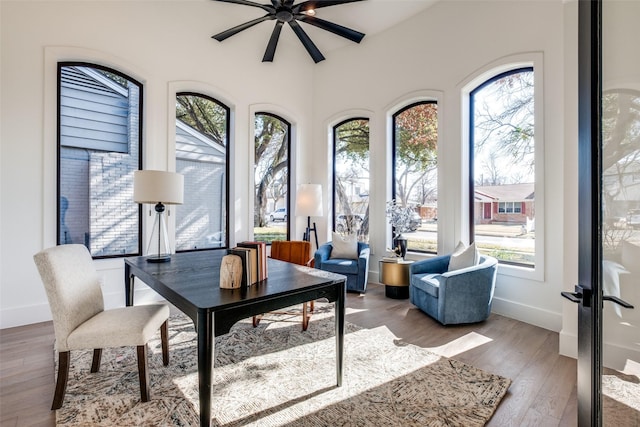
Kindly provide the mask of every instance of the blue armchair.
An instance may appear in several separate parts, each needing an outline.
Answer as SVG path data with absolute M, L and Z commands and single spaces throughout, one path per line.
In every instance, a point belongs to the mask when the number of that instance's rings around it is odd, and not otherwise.
M 454 324 L 479 322 L 485 320 L 490 314 L 495 285 L 498 260 L 489 256 L 481 256 L 478 264 L 473 266 L 452 271 L 448 271 L 450 255 L 446 255 L 413 263 L 410 267 L 410 301 L 427 314 L 443 324 Z
M 333 247 L 331 242 L 328 243 L 321 245 L 315 253 L 314 257 L 315 261 L 315 268 L 344 275 L 347 277 L 346 287 L 348 291 L 365 293 L 368 276 L 370 249 L 368 243 L 358 242 L 358 259 L 329 258 Z

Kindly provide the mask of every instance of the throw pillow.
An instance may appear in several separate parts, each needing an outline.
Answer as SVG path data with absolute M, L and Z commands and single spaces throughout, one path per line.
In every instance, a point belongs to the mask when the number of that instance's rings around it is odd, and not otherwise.
M 356 234 L 342 235 L 339 233 L 334 232 L 332 239 L 332 250 L 330 256 L 333 259 L 337 258 L 346 259 L 358 259 L 358 254 L 357 245 L 358 243 Z
M 475 242 L 467 247 L 460 241 L 451 255 L 448 268 L 448 271 L 452 271 L 473 266 L 477 264 L 479 257 L 476 249 Z

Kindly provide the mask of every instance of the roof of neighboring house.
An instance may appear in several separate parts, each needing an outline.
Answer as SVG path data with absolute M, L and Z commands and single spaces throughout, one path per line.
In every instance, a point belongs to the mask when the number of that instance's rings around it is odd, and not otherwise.
M 200 161 L 214 163 L 224 163 L 226 160 L 226 148 L 180 120 L 176 118 L 176 155 L 179 159 Z
M 534 201 L 534 183 L 522 183 L 520 184 L 512 184 L 493 186 L 479 186 L 475 187 L 475 194 L 474 198 L 478 201 Z

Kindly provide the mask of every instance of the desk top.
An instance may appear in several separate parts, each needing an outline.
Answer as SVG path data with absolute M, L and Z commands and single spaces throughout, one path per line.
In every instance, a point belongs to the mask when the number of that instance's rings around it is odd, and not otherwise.
M 168 300 L 180 307 L 190 306 L 199 310 L 220 310 L 294 293 L 323 287 L 345 281 L 345 276 L 268 258 L 268 278 L 245 289 L 220 289 L 219 282 L 221 259 L 226 253 L 226 249 L 221 249 L 173 254 L 169 263 L 151 263 L 146 261 L 145 257 L 137 257 L 125 258 L 125 262 L 133 274 Z

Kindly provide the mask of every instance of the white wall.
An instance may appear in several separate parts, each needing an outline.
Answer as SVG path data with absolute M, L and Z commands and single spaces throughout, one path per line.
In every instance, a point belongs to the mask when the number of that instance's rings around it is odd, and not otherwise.
M 560 300 L 559 291 L 572 288 L 577 278 L 577 87 L 577 3 L 558 0 L 441 2 L 397 26 L 327 55 L 328 60 L 314 66 L 298 44 L 281 44 L 273 64 L 260 64 L 264 46 L 246 32 L 220 43 L 210 39 L 211 34 L 231 26 L 211 1 L 85 1 L 75 2 L 0 1 L 1 38 L 0 271 L 0 329 L 50 319 L 46 297 L 31 258 L 36 251 L 55 243 L 55 63 L 59 60 L 93 60 L 119 69 L 144 82 L 145 164 L 148 168 L 173 168 L 173 96 L 177 90 L 198 89 L 231 105 L 233 160 L 231 183 L 232 239 L 240 240 L 250 236 L 252 194 L 249 186 L 253 112 L 268 105 L 294 123 L 297 159 L 294 168 L 295 181 L 324 183 L 325 216 L 328 212 L 331 176 L 328 131 L 331 124 L 353 115 L 370 117 L 372 167 L 376 170 L 371 187 L 371 230 L 388 230 L 383 207 L 390 193 L 387 119 L 392 107 L 422 94 L 438 98 L 440 119 L 440 250 L 446 253 L 465 235 L 465 169 L 462 89 L 481 71 L 506 59 L 537 55 L 543 61 L 543 116 L 545 217 L 543 270 L 529 275 L 501 266 L 493 311 L 561 332 L 563 353 L 575 355 L 575 307 Z M 109 306 L 123 304 L 121 259 L 97 262 L 104 278 Z M 389 236 L 372 232 L 372 281 L 377 279 L 377 258 L 384 253 Z M 321 242 L 329 239 L 327 217 L 317 220 Z M 296 222 L 293 236 L 300 235 L 305 224 Z
M 370 217 L 372 231 L 385 229 L 384 205 L 390 193 L 387 128 L 387 116 L 395 103 L 423 92 L 440 93 L 438 112 L 443 125 L 439 131 L 439 227 L 440 249 L 443 253 L 451 250 L 459 240 L 466 240 L 468 233 L 465 223 L 467 163 L 464 156 L 467 142 L 463 137 L 464 107 L 463 89 L 467 83 L 491 67 L 533 58 L 539 61 L 544 102 L 540 117 L 542 137 L 536 137 L 536 143 L 544 146 L 544 181 L 551 184 L 536 192 L 536 210 L 546 218 L 544 233 L 537 227 L 536 238 L 542 240 L 545 255 L 535 273 L 501 266 L 493 308 L 497 312 L 559 332 L 562 322 L 562 307 L 559 293 L 563 286 L 564 267 L 563 226 L 565 152 L 564 89 L 564 5 L 561 1 L 497 2 L 456 1 L 439 3 L 400 25 L 364 41 L 358 50 L 338 52 L 327 66 L 316 71 L 314 99 L 314 159 L 329 157 L 330 148 L 326 141 L 327 128 L 337 114 L 344 113 L 342 120 L 354 109 L 370 109 L 371 151 L 372 187 Z M 372 233 L 374 260 L 384 255 L 391 236 Z M 323 235 L 328 238 L 327 225 L 322 223 Z M 538 202 L 543 199 L 545 203 L 541 211 Z M 377 262 L 372 262 L 372 270 L 377 270 Z
M 173 100 L 176 90 L 199 90 L 224 102 L 232 108 L 232 164 L 230 181 L 233 189 L 230 204 L 235 213 L 231 221 L 232 242 L 248 238 L 252 228 L 249 157 L 253 147 L 251 106 L 269 104 L 275 112 L 292 111 L 287 117 L 295 127 L 298 140 L 309 140 L 312 103 L 310 81 L 315 66 L 310 58 L 300 56 L 301 45 L 290 46 L 282 40 L 273 64 L 260 63 L 265 46 L 246 34 L 240 34 L 220 44 L 210 36 L 235 24 L 220 11 L 233 6 L 206 1 L 71 1 L 1 1 L 1 24 L 1 123 L 0 218 L 0 329 L 51 319 L 44 291 L 31 256 L 42 248 L 55 244 L 56 86 L 56 62 L 60 60 L 91 61 L 118 69 L 144 83 L 144 165 L 151 169 L 164 169 L 176 166 L 173 156 L 175 104 Z M 108 306 L 122 305 L 124 301 L 122 260 L 96 261 L 105 281 L 104 289 Z M 304 226 L 300 225 L 295 233 L 301 235 Z M 297 154 L 305 155 L 303 148 Z

